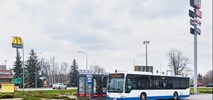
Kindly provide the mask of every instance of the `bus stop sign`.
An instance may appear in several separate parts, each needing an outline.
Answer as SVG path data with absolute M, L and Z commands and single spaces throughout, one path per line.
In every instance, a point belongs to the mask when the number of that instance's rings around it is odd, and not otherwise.
M 87 84 L 92 84 L 92 75 L 87 75 Z
M 91 77 L 88 77 L 87 80 L 87 84 L 92 84 L 92 80 Z

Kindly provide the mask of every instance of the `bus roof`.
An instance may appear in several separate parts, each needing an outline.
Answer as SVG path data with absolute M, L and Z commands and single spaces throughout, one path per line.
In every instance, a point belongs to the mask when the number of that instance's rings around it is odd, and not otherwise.
M 144 75 L 157 76 L 163 76 L 176 77 L 186 77 L 188 76 L 178 75 L 172 75 L 158 74 L 154 74 L 150 72 L 146 72 L 136 71 L 131 71 L 127 72 L 118 72 L 118 73 L 131 74 L 140 75 Z M 114 73 L 109 73 L 112 74 L 116 74 Z

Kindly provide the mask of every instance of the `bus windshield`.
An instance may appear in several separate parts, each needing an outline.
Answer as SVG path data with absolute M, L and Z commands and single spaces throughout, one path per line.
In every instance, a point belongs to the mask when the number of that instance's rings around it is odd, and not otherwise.
M 109 75 L 108 86 L 108 92 L 118 93 L 122 93 L 123 91 L 124 78 L 124 74 L 111 74 Z

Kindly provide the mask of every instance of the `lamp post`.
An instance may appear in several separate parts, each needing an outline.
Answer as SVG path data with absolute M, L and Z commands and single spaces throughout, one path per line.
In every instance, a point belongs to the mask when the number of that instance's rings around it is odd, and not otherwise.
M 86 58 L 86 69 L 87 71 L 88 61 L 87 53 L 83 51 L 78 51 L 78 53 L 82 53 L 85 54 Z
M 145 72 L 147 72 L 148 60 L 147 55 L 147 44 L 149 44 L 149 41 L 143 41 L 143 45 L 144 43 L 146 46 L 146 61 Z

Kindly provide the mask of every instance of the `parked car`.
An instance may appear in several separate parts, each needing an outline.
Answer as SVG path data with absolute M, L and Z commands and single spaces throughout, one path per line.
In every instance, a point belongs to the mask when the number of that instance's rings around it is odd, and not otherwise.
M 197 87 L 201 87 L 202 85 L 202 83 L 198 83 L 197 86 Z M 190 84 L 190 87 L 194 87 L 194 84 Z
M 213 83 L 206 85 L 206 87 L 213 87 Z
M 65 84 L 61 83 L 56 83 L 52 85 L 52 88 L 55 89 L 67 89 L 67 86 Z
M 197 84 L 199 88 L 200 87 L 204 85 L 200 82 Z

